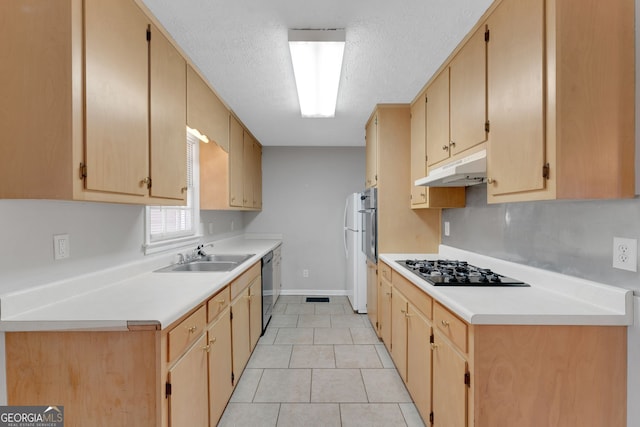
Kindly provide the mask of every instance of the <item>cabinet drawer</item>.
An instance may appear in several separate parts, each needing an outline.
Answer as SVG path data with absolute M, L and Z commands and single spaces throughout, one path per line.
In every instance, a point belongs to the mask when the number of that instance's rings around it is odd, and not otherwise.
M 242 293 L 242 292 L 255 278 L 261 274 L 261 262 L 256 262 L 256 263 L 231 283 L 231 298 L 232 300 Z
M 389 282 L 392 282 L 392 271 L 391 267 L 386 264 L 382 262 L 380 262 L 380 269 L 382 277 L 383 278 Z
M 169 361 L 173 360 L 177 357 L 205 330 L 206 322 L 206 311 L 204 305 L 195 312 L 170 331 L 168 335 L 168 344 L 169 348 L 168 357 Z
M 207 305 L 207 322 L 211 322 L 229 305 L 230 301 L 230 288 L 231 287 L 227 286 L 220 292 L 213 297 L 208 300 Z
M 434 325 L 443 335 L 447 337 L 466 354 L 468 348 L 467 343 L 468 329 L 466 323 L 454 315 L 448 310 L 438 303 L 435 303 L 433 315 L 434 319 Z
M 415 307 L 425 316 L 429 319 L 432 319 L 432 308 L 433 302 L 432 298 L 425 293 L 415 285 L 399 274 L 397 272 L 393 277 L 393 287 L 397 288 L 407 299 Z

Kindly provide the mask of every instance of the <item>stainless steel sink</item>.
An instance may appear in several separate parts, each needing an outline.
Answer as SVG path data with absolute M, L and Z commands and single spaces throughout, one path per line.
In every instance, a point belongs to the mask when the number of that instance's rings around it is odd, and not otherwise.
M 174 264 L 154 271 L 157 272 L 224 272 L 231 271 L 245 261 L 255 255 L 253 254 L 228 255 L 226 254 L 212 254 L 186 263 L 178 264 Z
M 197 261 L 189 263 L 175 266 L 172 271 L 180 272 L 183 271 L 196 271 L 217 272 L 221 272 L 230 271 L 239 265 L 239 263 L 233 262 L 217 262 Z
M 206 256 L 202 258 L 203 261 L 224 262 L 234 262 L 239 264 L 242 263 L 255 255 L 256 254 L 211 254 Z

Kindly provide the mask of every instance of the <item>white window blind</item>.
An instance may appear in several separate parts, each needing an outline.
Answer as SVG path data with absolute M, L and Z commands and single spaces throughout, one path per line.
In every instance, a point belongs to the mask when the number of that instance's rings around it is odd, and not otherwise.
M 149 253 L 187 243 L 192 239 L 196 238 L 197 225 L 199 221 L 198 208 L 199 204 L 197 198 L 199 196 L 198 181 L 196 173 L 196 168 L 198 160 L 197 139 L 187 134 L 186 148 L 187 152 L 187 204 L 183 206 L 147 206 L 146 211 L 146 225 L 145 252 Z

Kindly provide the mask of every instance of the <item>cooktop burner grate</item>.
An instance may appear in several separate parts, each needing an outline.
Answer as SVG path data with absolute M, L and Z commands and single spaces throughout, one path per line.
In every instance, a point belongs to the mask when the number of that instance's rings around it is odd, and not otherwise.
M 526 287 L 531 286 L 521 281 L 498 274 L 489 269 L 481 268 L 471 265 L 464 261 L 448 260 L 402 260 L 397 262 L 418 276 L 435 286 L 471 286 L 480 287 L 485 286 L 494 287 L 507 286 Z

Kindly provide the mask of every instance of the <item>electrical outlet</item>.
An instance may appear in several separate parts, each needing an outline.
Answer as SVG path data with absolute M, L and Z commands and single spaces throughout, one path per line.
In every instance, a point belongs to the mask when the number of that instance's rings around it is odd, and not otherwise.
M 215 234 L 214 233 L 214 226 L 213 222 L 209 222 L 208 225 L 208 231 L 209 235 Z
M 303 276 L 304 278 L 308 278 L 309 276 L 309 270 L 307 269 L 303 269 Z
M 53 235 L 54 251 L 54 260 L 59 260 L 69 258 L 70 254 L 69 234 L 64 234 L 60 235 Z
M 613 266 L 614 268 L 637 272 L 637 239 L 633 239 L 614 237 L 613 242 Z
M 446 236 L 450 236 L 450 223 L 449 221 L 445 221 L 444 224 L 444 235 Z

